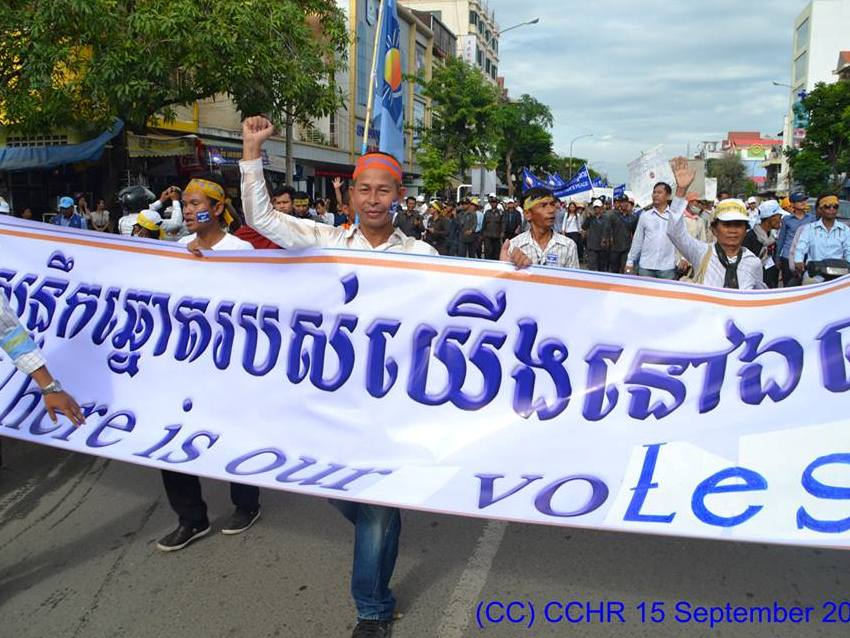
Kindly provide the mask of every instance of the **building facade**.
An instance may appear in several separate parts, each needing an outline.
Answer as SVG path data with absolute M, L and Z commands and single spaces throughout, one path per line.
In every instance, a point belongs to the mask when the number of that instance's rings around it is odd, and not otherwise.
M 494 12 L 485 0 L 404 0 L 404 4 L 413 9 L 433 14 L 457 36 L 457 55 L 472 65 L 477 66 L 492 83 L 496 84 L 499 76 L 499 39 L 500 31 Z
M 829 83 L 836 81 L 835 67 L 836 59 L 842 50 L 850 49 L 850 0 L 813 0 L 803 9 L 794 22 L 790 76 L 789 104 L 783 130 L 784 146 L 797 148 L 805 138 L 806 119 L 798 105 L 805 94 L 813 90 L 818 82 Z M 790 172 L 787 158 L 783 158 L 777 184 L 779 190 L 786 191 L 790 188 Z

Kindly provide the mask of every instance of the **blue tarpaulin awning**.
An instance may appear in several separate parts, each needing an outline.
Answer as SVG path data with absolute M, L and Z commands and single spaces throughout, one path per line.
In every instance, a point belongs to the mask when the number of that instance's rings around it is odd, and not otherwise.
M 84 161 L 95 161 L 99 160 L 106 144 L 123 129 L 124 123 L 120 120 L 116 120 L 112 127 L 97 137 L 82 143 L 69 145 L 6 147 L 0 148 L 0 171 L 14 171 L 51 168 L 56 166 Z

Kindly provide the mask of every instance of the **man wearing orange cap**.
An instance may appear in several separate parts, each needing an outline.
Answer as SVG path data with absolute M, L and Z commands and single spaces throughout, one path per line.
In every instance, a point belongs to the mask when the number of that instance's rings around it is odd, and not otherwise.
M 274 125 L 265 116 L 247 118 L 243 124 L 243 158 L 240 163 L 242 199 L 247 224 L 286 249 L 313 248 L 342 248 L 436 256 L 438 252 L 427 243 L 408 236 L 392 225 L 391 205 L 403 198 L 402 167 L 395 157 L 382 153 L 369 153 L 358 159 L 353 175 L 350 203 L 360 222 L 345 229 L 277 213 L 271 206 L 264 176 L 261 155 L 262 144 L 274 133 Z M 352 636 L 389 636 L 395 608 L 395 599 L 389 587 L 397 555 L 401 521 L 399 509 L 347 501 L 332 502 L 355 527 L 354 561 L 352 570 L 351 591 L 358 611 L 358 621 Z

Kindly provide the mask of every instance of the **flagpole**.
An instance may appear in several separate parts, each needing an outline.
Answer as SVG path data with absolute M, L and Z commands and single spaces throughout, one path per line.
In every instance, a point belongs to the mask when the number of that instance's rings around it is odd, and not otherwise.
M 374 97 L 377 74 L 377 61 L 379 49 L 379 39 L 382 37 L 385 0 L 380 0 L 379 11 L 373 50 L 373 54 L 368 95 L 367 106 L 366 121 L 365 122 L 361 154 L 366 154 L 368 147 L 368 138 L 372 117 L 374 105 Z

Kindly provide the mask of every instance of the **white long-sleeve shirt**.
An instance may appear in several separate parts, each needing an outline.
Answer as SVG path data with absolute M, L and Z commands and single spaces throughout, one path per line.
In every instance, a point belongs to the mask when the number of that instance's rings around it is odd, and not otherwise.
M 178 200 L 173 200 L 170 205 L 172 210 L 170 219 L 163 219 L 160 229 L 166 235 L 162 238 L 171 241 L 176 241 L 188 235 L 189 233 L 184 224 L 182 209 L 182 203 Z M 162 200 L 157 200 L 150 205 L 151 209 L 161 213 L 163 206 Z
M 394 231 L 387 241 L 379 246 L 373 247 L 360 230 L 358 224 L 346 229 L 288 215 L 274 210 L 271 204 L 263 172 L 262 160 L 240 160 L 242 202 L 247 224 L 268 239 L 285 249 L 326 248 L 341 248 L 438 256 L 438 252 L 431 245 L 407 236 L 398 229 Z
M 653 208 L 643 211 L 640 215 L 626 263 L 627 266 L 632 266 L 639 261 L 640 268 L 652 270 L 673 270 L 676 266 L 676 250 L 667 235 L 667 228 L 670 217 L 670 208 L 662 212 Z
M 17 368 L 26 374 L 30 374 L 47 364 L 38 347 L 32 341 L 25 329 L 10 306 L 4 294 L 0 293 L 0 348 L 10 357 Z
M 695 271 L 699 270 L 707 253 L 711 255 L 702 284 L 711 287 L 724 288 L 726 270 L 716 253 L 714 245 L 694 238 L 688 232 L 685 222 L 683 212 L 687 203 L 684 198 L 675 198 L 669 210 L 670 219 L 667 229 L 667 234 L 671 242 L 675 247 L 693 267 Z M 763 273 L 761 260 L 745 247 L 742 253 L 741 261 L 737 269 L 739 289 L 744 290 L 761 289 L 766 287 L 763 281 Z

